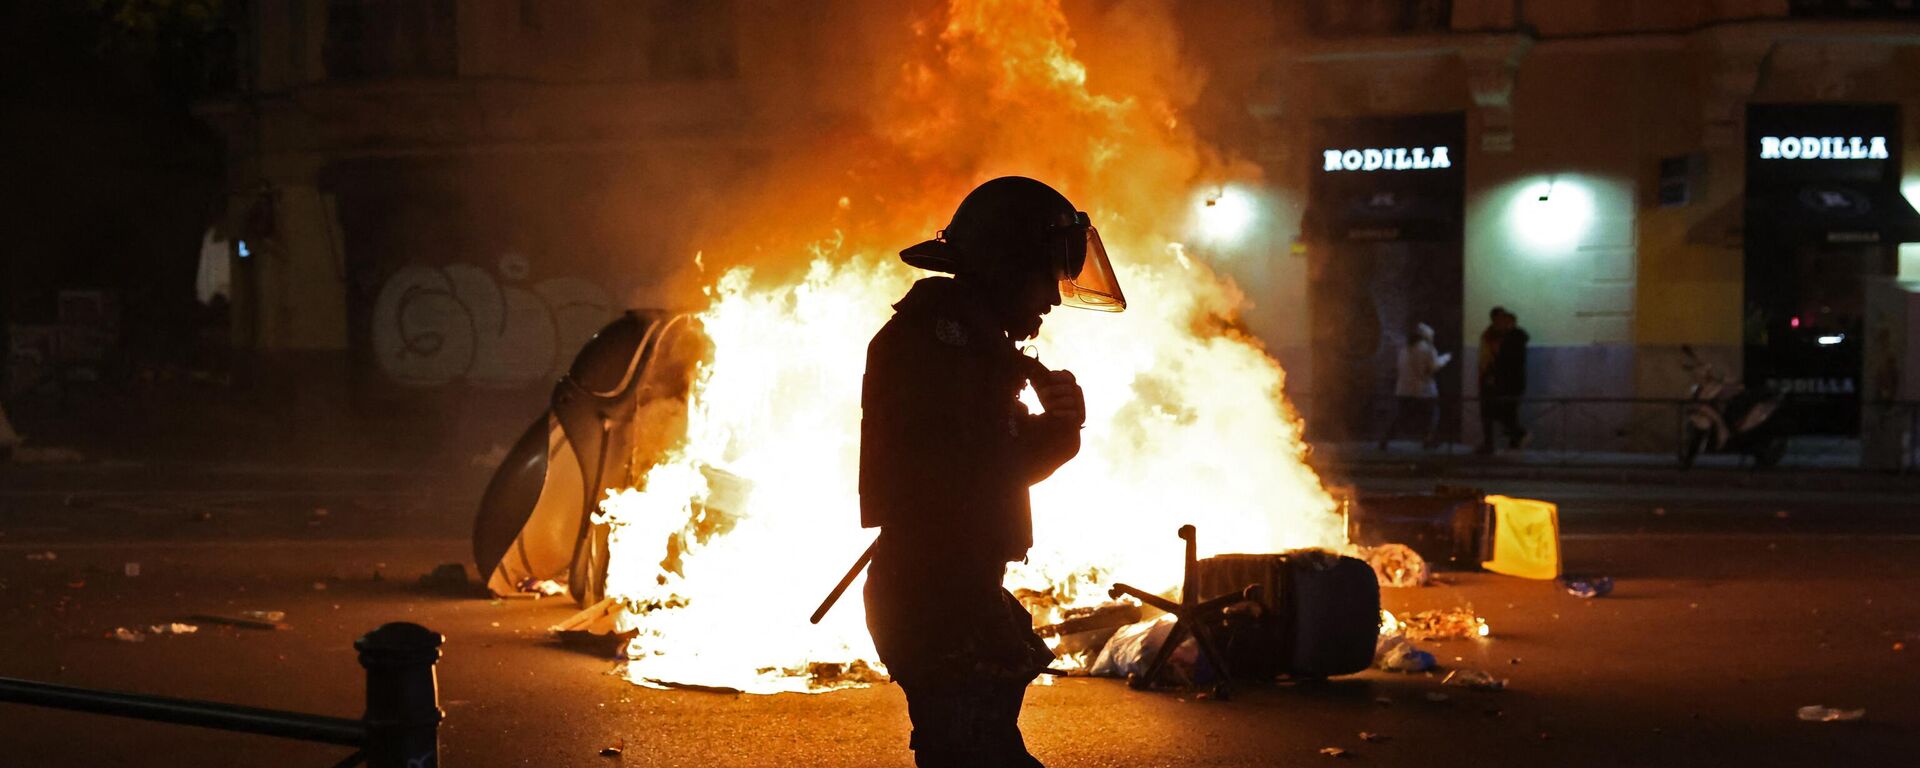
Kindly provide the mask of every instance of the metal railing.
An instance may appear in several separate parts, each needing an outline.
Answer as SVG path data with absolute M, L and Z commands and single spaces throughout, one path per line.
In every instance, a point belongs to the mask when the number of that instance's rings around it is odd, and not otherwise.
M 1520 425 L 1529 432 L 1528 453 L 1551 463 L 1570 465 L 1603 464 L 1624 456 L 1672 456 L 1677 462 L 1685 450 L 1687 415 L 1700 402 L 1682 398 L 1589 397 L 1517 397 Z M 1788 449 L 1784 466 L 1869 468 L 1905 472 L 1920 470 L 1920 400 L 1865 401 L 1857 434 L 1847 435 L 1787 433 Z M 1471 453 L 1480 430 L 1480 397 L 1440 398 L 1441 425 L 1432 451 L 1447 457 Z M 1367 400 L 1367 429 L 1347 435 L 1341 442 L 1372 444 L 1381 437 L 1394 416 L 1396 397 L 1376 396 Z M 1813 395 L 1788 395 L 1777 418 L 1794 419 L 1795 409 L 1831 402 L 1831 398 Z M 1325 437 L 1316 437 L 1311 397 L 1289 396 L 1308 421 L 1308 440 L 1325 443 Z M 1421 430 L 1403 427 L 1395 439 L 1404 441 Z
M 358 720 L 195 700 L 65 686 L 50 683 L 0 677 L 0 703 L 10 703 L 285 738 L 358 748 L 334 768 L 364 764 L 370 768 L 434 768 L 438 763 L 438 726 L 444 716 L 438 702 L 435 669 L 443 637 L 421 626 L 405 622 L 385 624 L 354 642 L 366 674 L 366 713 Z

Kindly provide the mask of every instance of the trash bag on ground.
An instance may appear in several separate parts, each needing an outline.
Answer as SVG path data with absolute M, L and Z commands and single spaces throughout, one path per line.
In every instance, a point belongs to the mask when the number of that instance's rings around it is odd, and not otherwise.
M 1172 614 L 1164 614 L 1156 618 L 1122 627 L 1109 640 L 1088 670 L 1092 676 L 1124 678 L 1143 673 L 1171 632 L 1176 619 Z M 1195 642 L 1189 637 L 1176 647 L 1168 662 L 1163 680 L 1185 680 L 1198 684 L 1210 683 L 1213 673 L 1203 662 Z
M 1429 671 L 1436 666 L 1437 661 L 1431 653 L 1419 649 L 1402 635 L 1395 633 L 1381 636 L 1376 648 L 1375 667 L 1384 671 L 1407 673 L 1416 673 Z

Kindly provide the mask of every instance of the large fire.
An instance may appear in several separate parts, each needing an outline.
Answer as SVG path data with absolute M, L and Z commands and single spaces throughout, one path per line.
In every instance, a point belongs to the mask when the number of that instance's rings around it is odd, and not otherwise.
M 1046 594 L 1059 607 L 1098 604 L 1113 579 L 1170 589 L 1180 581 L 1178 525 L 1196 523 L 1204 553 L 1337 545 L 1345 540 L 1331 498 L 1304 462 L 1299 420 L 1281 396 L 1282 369 L 1232 321 L 1243 297 L 1179 245 L 1197 194 L 1222 184 L 1229 169 L 1209 156 L 1178 118 L 1180 103 L 1166 77 L 1120 76 L 1093 88 L 1057 2 L 953 0 L 936 23 L 914 28 L 926 50 L 905 65 L 867 135 L 843 140 L 845 165 L 814 161 L 781 182 L 782 199 L 728 214 L 779 235 L 754 247 L 809 260 L 802 275 L 769 280 L 747 267 L 728 268 L 713 280 L 701 319 L 714 348 L 690 399 L 686 440 L 633 489 L 606 498 L 601 518 L 612 525 L 609 593 L 625 602 L 641 635 L 630 645 L 629 677 L 637 682 L 722 686 L 757 692 L 816 690 L 810 667 L 873 660 L 857 584 L 821 625 L 808 625 L 807 615 L 874 536 L 858 527 L 857 482 L 859 400 L 866 344 L 916 277 L 894 254 L 938 229 L 968 188 L 994 175 L 1019 174 L 1046 180 L 1088 211 L 1108 244 L 1131 305 L 1119 316 L 1056 309 L 1036 345 L 1048 367 L 1073 371 L 1085 388 L 1089 414 L 1081 455 L 1033 491 L 1036 544 L 1027 563 L 1013 564 L 1008 584 Z M 1179 72 L 1169 47 L 1145 44 L 1132 55 L 1141 72 Z

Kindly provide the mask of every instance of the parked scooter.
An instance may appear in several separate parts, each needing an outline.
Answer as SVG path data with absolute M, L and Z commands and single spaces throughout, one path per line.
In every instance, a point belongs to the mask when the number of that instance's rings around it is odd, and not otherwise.
M 1779 414 L 1785 396 L 1768 390 L 1752 390 L 1728 378 L 1713 365 L 1700 359 L 1689 345 L 1682 345 L 1683 367 L 1693 379 L 1683 420 L 1679 460 L 1682 468 L 1690 468 L 1698 455 L 1706 452 L 1750 455 L 1756 468 L 1772 467 L 1780 461 L 1787 449 L 1787 436 Z

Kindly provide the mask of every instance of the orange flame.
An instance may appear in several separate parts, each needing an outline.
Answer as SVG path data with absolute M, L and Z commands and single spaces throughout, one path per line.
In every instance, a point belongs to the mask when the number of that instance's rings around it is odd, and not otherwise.
M 626 619 L 641 631 L 629 650 L 632 680 L 726 686 L 757 692 L 816 689 L 805 672 L 810 664 L 873 661 L 857 585 L 819 627 L 806 624 L 806 616 L 873 535 L 858 528 L 856 485 L 860 385 L 867 342 L 917 275 L 893 256 L 898 249 L 931 235 L 969 188 L 990 177 L 1019 173 L 1051 183 L 1089 211 L 1107 242 L 1132 305 L 1121 315 L 1056 310 L 1038 343 L 1050 367 L 1072 370 L 1086 389 L 1089 416 L 1080 456 L 1033 490 L 1036 544 L 1028 563 L 1013 565 L 1008 585 L 1048 593 L 1060 607 L 1102 603 L 1111 579 L 1172 589 L 1181 577 L 1176 527 L 1195 523 L 1205 552 L 1266 551 L 1344 543 L 1332 499 L 1304 463 L 1299 420 L 1281 396 L 1282 370 L 1232 320 L 1243 297 L 1178 244 L 1191 199 L 1222 182 L 1218 164 L 1178 120 L 1178 103 L 1161 78 L 1127 77 L 1096 90 L 1057 1 L 951 0 L 942 27 L 922 56 L 906 64 L 870 135 L 842 141 L 841 165 L 817 158 L 779 180 L 783 198 L 733 211 L 732 219 L 766 224 L 755 251 L 805 256 L 804 275 L 766 281 L 746 266 L 728 269 L 706 290 L 710 303 L 700 315 L 716 351 L 697 376 L 685 442 L 641 484 L 604 500 L 601 519 L 612 525 L 609 592 L 633 608 Z M 1143 50 L 1142 71 L 1178 71 L 1164 47 Z M 661 569 L 669 540 L 687 542 L 677 574 Z

